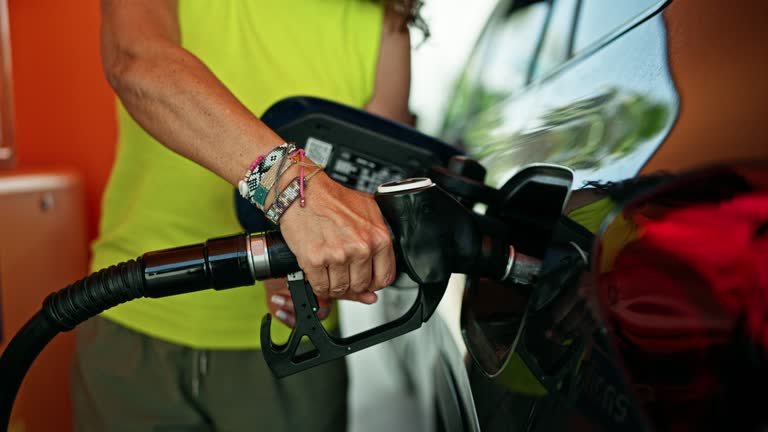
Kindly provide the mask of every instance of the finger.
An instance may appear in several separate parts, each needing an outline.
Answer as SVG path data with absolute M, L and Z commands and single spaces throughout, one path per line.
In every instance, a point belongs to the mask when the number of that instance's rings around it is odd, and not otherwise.
M 321 308 L 327 308 L 331 305 L 332 301 L 331 299 L 322 297 L 316 297 L 318 302 L 318 307 Z
M 295 317 L 293 314 L 281 309 L 275 313 L 275 317 L 280 321 L 289 327 L 294 328 L 296 324 Z
M 270 296 L 270 302 L 275 309 L 281 309 L 293 314 L 295 310 L 294 305 L 292 299 L 290 295 L 278 294 L 274 294 Z
M 332 298 L 341 298 L 348 290 L 350 285 L 349 266 L 344 264 L 336 264 L 329 266 L 328 271 L 330 285 L 329 296 Z
M 270 294 L 275 293 L 288 294 L 287 279 L 283 278 L 278 279 L 272 279 L 264 281 L 263 282 L 266 292 Z
M 369 289 L 371 291 L 380 289 L 390 285 L 395 280 L 395 259 L 394 250 L 388 232 L 377 234 L 374 240 L 373 270 L 371 283 Z
M 370 305 L 376 303 L 378 300 L 378 296 L 375 292 L 365 291 L 367 292 L 359 293 L 348 292 L 340 299 L 354 301 Z
M 359 293 L 366 292 L 370 286 L 373 270 L 372 262 L 368 256 L 366 259 L 353 261 L 350 264 L 350 290 L 355 293 Z
M 323 320 L 327 318 L 330 314 L 332 308 L 330 303 L 326 305 L 320 307 L 315 315 L 319 318 L 317 319 Z
M 324 266 L 319 266 L 315 267 L 308 267 L 304 272 L 306 280 L 310 283 L 313 291 L 318 298 L 322 297 L 327 298 L 330 296 L 329 290 L 330 286 L 330 282 L 328 273 L 328 269 Z

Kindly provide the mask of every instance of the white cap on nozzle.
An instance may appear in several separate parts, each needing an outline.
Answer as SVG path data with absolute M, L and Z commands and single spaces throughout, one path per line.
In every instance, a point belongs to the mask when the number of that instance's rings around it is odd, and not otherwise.
M 430 178 L 410 178 L 402 180 L 385 183 L 381 185 L 377 188 L 377 193 L 381 194 L 385 194 L 403 192 L 426 188 L 434 185 Z

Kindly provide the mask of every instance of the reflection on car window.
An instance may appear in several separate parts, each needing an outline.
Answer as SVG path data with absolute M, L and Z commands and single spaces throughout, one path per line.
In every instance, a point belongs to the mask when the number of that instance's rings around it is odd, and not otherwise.
M 454 141 L 466 119 L 511 95 L 525 86 L 529 69 L 545 24 L 549 6 L 549 2 L 540 2 L 517 8 L 509 1 L 502 4 L 494 14 L 478 44 L 459 82 L 448 108 L 443 129 L 443 137 L 449 141 Z
M 526 90 L 471 117 L 463 127 L 461 137 L 464 150 L 487 168 L 486 183 L 497 188 L 526 164 L 545 162 L 567 166 L 575 170 L 574 185 L 583 185 L 583 181 L 596 180 L 606 181 L 625 178 L 637 172 L 661 143 L 673 124 L 679 105 L 677 94 L 667 66 L 666 31 L 662 16 L 657 15 L 581 61 L 573 62 L 569 68 L 534 85 L 526 85 Z
M 574 16 L 577 4 L 577 0 L 556 0 L 554 7 L 540 53 L 538 57 L 533 77 L 536 78 L 547 74 L 568 59 L 571 35 Z
M 625 1 L 605 0 L 583 0 L 577 26 L 573 52 L 577 53 L 603 37 L 618 29 L 651 8 L 665 2 L 661 0 L 637 0 Z
M 487 97 L 484 101 L 490 105 L 514 93 L 525 85 L 529 68 L 545 21 L 548 7 L 546 3 L 536 3 L 517 11 L 508 17 L 498 28 L 490 47 L 488 60 L 483 71 L 482 84 L 482 89 Z

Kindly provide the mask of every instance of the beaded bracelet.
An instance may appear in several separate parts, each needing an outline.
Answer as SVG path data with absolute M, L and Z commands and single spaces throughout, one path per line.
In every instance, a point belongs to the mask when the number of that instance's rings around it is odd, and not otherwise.
M 271 222 L 277 225 L 279 220 L 288 208 L 295 202 L 298 197 L 301 197 L 301 206 L 304 207 L 304 185 L 317 173 L 322 170 L 318 168 L 305 177 L 303 174 L 293 178 L 291 182 L 285 187 L 266 212 L 265 215 Z
M 282 164 L 287 155 L 294 152 L 296 148 L 293 144 L 285 143 L 258 158 L 250 165 L 243 179 L 238 184 L 238 189 L 241 195 L 262 211 L 264 211 L 265 203 L 267 197 L 274 184 L 277 183 L 276 178 L 273 184 L 267 187 L 263 182 L 265 176 L 276 163 L 282 162 L 277 171 L 280 175 Z
M 268 170 L 262 177 L 258 191 L 266 191 L 262 200 L 262 209 L 267 208 L 266 204 L 266 200 L 269 196 L 277 187 L 280 177 L 293 165 L 292 158 L 287 155 L 280 159 L 279 163 Z M 288 160 L 289 164 L 285 164 L 286 160 Z
M 303 149 L 298 149 L 292 144 L 284 143 L 254 161 L 250 166 L 243 179 L 239 182 L 238 187 L 240 194 L 250 202 L 265 213 L 268 219 L 277 224 L 280 218 L 291 204 L 300 196 L 301 207 L 305 207 L 305 198 L 304 191 L 305 183 L 323 168 L 310 161 L 306 162 L 306 156 Z M 300 174 L 289 183 L 273 201 L 265 212 L 267 198 L 277 186 L 282 175 L 294 164 L 300 166 Z M 305 167 L 316 168 L 310 175 L 305 176 Z M 287 165 L 286 160 L 290 161 Z

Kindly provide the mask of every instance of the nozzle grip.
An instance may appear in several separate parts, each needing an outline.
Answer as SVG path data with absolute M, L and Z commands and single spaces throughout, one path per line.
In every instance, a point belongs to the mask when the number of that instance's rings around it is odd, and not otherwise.
M 509 246 L 506 242 L 505 228 L 496 222 L 473 213 L 439 187 L 431 183 L 423 183 L 416 179 L 410 179 L 400 187 L 395 183 L 383 185 L 375 198 L 393 233 L 396 253 L 400 264 L 413 280 L 420 284 L 446 283 L 452 273 L 464 273 L 497 278 L 503 275 L 508 259 Z
M 225 237 L 210 239 L 204 243 L 145 253 L 140 259 L 143 266 L 144 279 L 143 296 L 148 297 L 162 297 L 198 291 L 210 288 L 221 289 L 252 285 L 254 280 L 251 270 L 251 263 L 245 233 Z
M 296 324 L 286 344 L 274 344 L 271 339 L 271 314 L 264 315 L 261 326 L 261 335 L 262 352 L 266 362 L 276 377 L 282 378 L 339 358 L 394 338 L 419 328 L 433 312 L 437 305 L 432 303 L 424 293 L 444 290 L 446 286 L 423 287 L 419 291 L 418 298 L 407 312 L 399 318 L 372 329 L 344 338 L 329 334 L 316 314 L 317 308 L 314 294 L 310 285 L 304 280 L 302 271 L 289 275 L 289 287 L 295 308 Z M 300 354 L 302 339 L 306 336 L 314 348 Z

